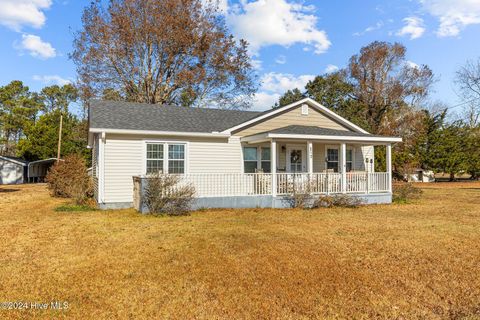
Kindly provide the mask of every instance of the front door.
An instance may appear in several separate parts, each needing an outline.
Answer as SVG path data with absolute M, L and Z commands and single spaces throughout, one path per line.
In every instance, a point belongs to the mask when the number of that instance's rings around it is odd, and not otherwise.
M 287 147 L 287 171 L 291 173 L 295 173 L 306 172 L 306 147 L 302 147 L 298 146 L 299 147 L 289 146 L 291 147 Z

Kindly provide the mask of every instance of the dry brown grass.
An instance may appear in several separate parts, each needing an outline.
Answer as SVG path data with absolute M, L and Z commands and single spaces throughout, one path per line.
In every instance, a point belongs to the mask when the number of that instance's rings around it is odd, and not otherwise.
M 0 311 L 0 318 L 51 318 L 55 316 L 80 319 L 133 318 L 221 319 L 230 318 L 282 318 L 286 319 L 319 318 L 430 318 L 478 318 L 480 314 L 480 183 L 439 184 L 423 185 L 425 192 L 422 199 L 408 205 L 372 206 L 355 209 L 329 208 L 307 211 L 295 210 L 216 210 L 199 212 L 186 217 L 160 217 L 142 216 L 131 210 L 70 213 L 53 212 L 53 208 L 66 200 L 51 199 L 43 185 L 7 186 L 0 187 L 0 301 L 36 301 L 67 300 L 71 307 L 66 311 Z

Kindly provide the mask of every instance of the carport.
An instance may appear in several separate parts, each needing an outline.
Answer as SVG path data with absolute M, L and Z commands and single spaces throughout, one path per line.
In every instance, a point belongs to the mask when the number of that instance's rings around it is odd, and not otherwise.
M 28 165 L 28 182 L 31 183 L 40 182 L 44 182 L 45 176 L 46 176 L 49 169 L 57 160 L 56 158 L 48 158 L 50 159 L 39 160 L 30 162 Z

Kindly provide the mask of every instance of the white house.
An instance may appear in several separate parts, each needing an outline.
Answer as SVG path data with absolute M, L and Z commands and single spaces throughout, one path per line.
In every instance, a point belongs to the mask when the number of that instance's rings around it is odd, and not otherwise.
M 133 202 L 133 176 L 140 176 L 157 171 L 181 175 L 183 181 L 195 185 L 198 207 L 281 207 L 283 198 L 308 186 L 308 192 L 318 194 L 346 193 L 361 197 L 369 203 L 391 203 L 391 144 L 400 142 L 402 138 L 372 135 L 311 99 L 307 98 L 289 105 L 264 112 L 194 108 L 107 101 L 93 101 L 89 113 L 89 144 L 93 150 L 93 175 L 95 183 L 95 196 L 100 208 L 131 207 Z M 386 145 L 387 172 L 374 172 L 374 146 Z

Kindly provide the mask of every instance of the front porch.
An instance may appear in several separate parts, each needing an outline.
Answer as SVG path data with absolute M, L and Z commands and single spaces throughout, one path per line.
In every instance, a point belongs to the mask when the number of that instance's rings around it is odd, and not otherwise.
M 195 187 L 198 207 L 286 207 L 281 202 L 295 194 L 327 195 L 340 194 L 347 194 L 361 198 L 366 203 L 391 203 L 391 143 L 375 142 L 375 145 L 386 145 L 387 172 L 374 172 L 374 146 L 371 141 L 326 141 L 311 139 L 307 140 L 295 139 L 279 139 L 271 138 L 268 142 L 261 140 L 242 139 L 243 161 L 243 173 L 211 173 L 187 174 L 181 175 L 181 184 L 188 184 Z

